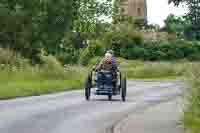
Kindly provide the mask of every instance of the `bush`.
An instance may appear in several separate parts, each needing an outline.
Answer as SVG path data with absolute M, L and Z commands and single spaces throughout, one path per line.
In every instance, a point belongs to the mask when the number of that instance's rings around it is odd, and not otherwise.
M 128 51 L 126 50 L 133 48 L 135 46 L 133 46 L 134 44 L 141 45 L 143 43 L 143 39 L 140 33 L 135 30 L 132 24 L 124 23 L 120 24 L 118 24 L 113 26 L 111 30 L 105 33 L 103 37 L 100 39 L 104 45 L 105 48 L 108 49 L 113 49 L 115 53 L 116 56 L 120 56 L 128 58 L 129 57 L 131 57 L 128 55 L 131 55 L 131 51 L 129 50 L 129 53 L 127 53 Z
M 61 52 L 57 55 L 56 56 L 61 63 L 61 64 L 65 65 L 63 64 L 77 64 L 78 62 L 80 51 L 74 48 L 70 48 L 70 47 L 66 49 L 64 50 L 66 51 Z
M 104 54 L 105 50 L 102 44 L 99 40 L 92 40 L 91 42 L 90 40 L 89 46 L 86 48 L 81 50 L 80 55 L 79 63 L 82 65 L 86 65 L 90 64 L 91 59 L 92 59 L 96 56 L 102 56 Z
M 199 44 L 185 41 L 161 41 L 157 42 L 147 42 L 139 44 L 134 43 L 136 42 L 127 43 L 123 46 L 121 47 L 120 56 L 129 59 L 138 59 L 154 61 L 165 60 L 174 60 L 185 59 L 183 58 L 190 60 L 199 60 L 200 58 L 200 46 Z
M 29 62 L 30 64 L 29 60 L 26 59 L 21 56 L 19 56 L 21 55 L 17 53 L 10 49 L 6 49 L 0 48 L 0 62 L 1 66 L 0 69 L 5 69 L 12 70 L 14 68 L 21 68 L 19 69 L 29 66 Z
M 101 41 L 99 40 L 91 40 L 88 47 L 87 46 L 88 50 L 92 56 L 102 56 L 103 55 L 105 50 Z
M 92 58 L 89 63 L 89 67 L 93 66 L 99 63 L 100 63 L 100 62 L 102 58 L 102 57 L 97 56 L 93 58 Z
M 94 56 L 89 50 L 87 47 L 86 49 L 84 49 L 80 52 L 80 56 L 79 63 L 82 65 L 88 65 L 90 61 Z

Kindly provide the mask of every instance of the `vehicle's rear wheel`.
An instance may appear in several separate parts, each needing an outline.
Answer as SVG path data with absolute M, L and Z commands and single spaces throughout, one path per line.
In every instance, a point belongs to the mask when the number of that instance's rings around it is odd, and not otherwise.
M 122 101 L 126 101 L 127 85 L 126 80 L 126 78 L 123 78 L 121 84 L 121 95 Z
M 108 95 L 108 100 L 111 101 L 112 101 L 112 95 Z
M 92 84 L 92 80 L 90 76 L 88 76 L 87 80 L 86 78 L 85 87 L 85 96 L 86 100 L 90 101 L 88 100 L 90 100 L 90 96 Z

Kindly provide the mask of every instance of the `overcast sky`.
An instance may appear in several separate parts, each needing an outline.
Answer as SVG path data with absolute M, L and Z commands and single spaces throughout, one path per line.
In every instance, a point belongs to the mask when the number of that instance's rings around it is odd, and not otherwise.
M 168 0 L 147 0 L 148 12 L 148 19 L 149 23 L 158 24 L 162 26 L 164 25 L 164 24 L 163 20 L 164 21 L 168 15 L 172 13 L 176 15 L 184 15 L 187 9 L 181 5 L 182 6 L 176 7 L 174 7 L 173 4 L 169 5 L 168 4 Z

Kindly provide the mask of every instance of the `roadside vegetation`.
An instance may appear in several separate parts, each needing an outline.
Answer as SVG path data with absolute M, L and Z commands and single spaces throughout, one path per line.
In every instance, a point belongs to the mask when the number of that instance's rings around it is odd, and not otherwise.
M 200 73 L 199 69 L 200 65 L 199 63 L 197 64 L 193 64 L 192 69 L 189 73 L 189 77 L 190 77 L 189 81 L 189 85 L 187 89 L 186 88 L 185 99 L 185 107 L 183 121 L 185 128 L 190 130 L 188 131 L 194 133 L 199 133 L 200 131 L 200 97 Z
M 4 51 L 0 53 L 0 63 L 1 61 L 0 70 L 0 99 L 5 99 L 18 97 L 25 96 L 39 95 L 43 94 L 56 92 L 68 90 L 81 88 L 83 85 L 83 80 L 85 77 L 87 71 L 84 67 L 68 65 L 62 66 L 58 60 L 55 57 L 51 56 L 46 56 L 42 57 L 43 63 L 39 65 L 34 65 L 29 64 L 28 60 L 26 60 L 21 57 L 20 56 L 16 57 L 13 51 L 8 50 L 4 49 Z M 10 57 L 6 58 L 2 56 Z M 8 63 L 9 61 L 9 64 L 5 64 Z
M 12 58 L 8 58 L 6 62 L 4 57 L 2 61 L 0 59 L 1 63 L 9 62 L 13 62 L 13 64 L 1 64 L 0 67 L 0 99 L 5 99 L 26 96 L 38 95 L 56 92 L 69 90 L 76 89 L 83 89 L 84 81 L 89 71 L 95 63 L 96 64 L 102 57 L 97 57 L 92 59 L 90 63 L 86 66 L 80 65 L 66 65 L 62 66 L 60 62 L 56 58 L 52 56 L 47 56 L 41 57 L 44 62 L 39 65 L 29 65 L 28 61 L 19 56 L 17 57 L 13 56 Z M 128 79 L 168 79 L 181 78 L 189 65 L 189 63 L 179 62 L 180 63 L 162 62 L 158 63 L 152 62 L 147 62 L 136 60 L 127 60 L 122 58 L 118 58 L 119 65 L 122 72 L 126 75 Z M 14 53 L 4 49 L 4 55 L 7 53 L 5 52 Z M 4 56 L 0 54 L 2 58 Z
M 178 79 L 183 78 L 183 77 L 188 66 L 190 66 L 190 63 L 188 62 L 152 62 L 134 61 L 126 61 L 120 64 L 123 73 L 125 73 L 128 79 L 153 79 L 157 80 L 162 79 Z

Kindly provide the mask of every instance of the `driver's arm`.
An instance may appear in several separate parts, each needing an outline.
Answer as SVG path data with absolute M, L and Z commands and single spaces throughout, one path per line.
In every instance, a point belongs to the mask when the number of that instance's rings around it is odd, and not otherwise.
M 117 71 L 119 71 L 118 62 L 117 64 L 116 58 L 113 58 L 112 62 L 113 64 L 114 69 Z
M 97 70 L 97 71 L 101 69 L 103 64 L 103 58 L 101 61 L 97 66 L 95 70 Z

